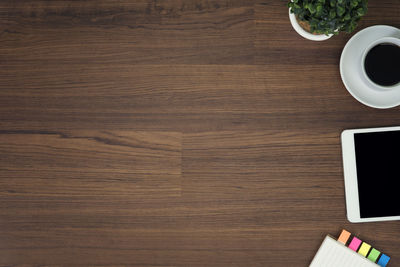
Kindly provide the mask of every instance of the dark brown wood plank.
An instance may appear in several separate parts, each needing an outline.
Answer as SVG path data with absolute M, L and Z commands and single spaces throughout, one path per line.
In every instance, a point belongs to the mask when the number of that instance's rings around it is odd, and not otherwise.
M 347 92 L 342 83 L 337 65 L 327 65 L 323 68 L 319 65 L 304 65 L 299 72 L 298 66 L 278 65 L 273 66 L 225 65 L 136 65 L 130 66 L 116 65 L 112 68 L 81 64 L 77 68 L 69 66 L 28 68 L 23 67 L 1 69 L 0 94 L 3 101 L 0 107 L 0 126 L 6 129 L 22 130 L 26 128 L 39 130 L 76 129 L 126 129 L 160 131 L 178 131 L 189 132 L 227 130 L 250 130 L 254 131 L 270 129 L 316 129 L 323 128 L 338 132 L 350 127 L 366 127 L 399 124 L 398 108 L 386 110 L 375 110 L 360 104 Z
M 252 48 L 254 38 L 253 1 L 246 0 L 222 1 L 192 1 L 174 0 L 152 1 L 118 1 L 109 0 L 100 2 L 96 1 L 3 1 L 0 8 L 1 36 L 0 61 L 13 65 L 38 65 L 38 59 L 43 64 L 73 64 L 77 63 L 96 64 L 172 64 L 179 63 L 202 64 L 239 64 L 252 63 L 254 50 Z
M 104 198 L 108 196 L 115 197 L 143 198 L 152 194 L 164 197 L 180 195 L 181 173 L 181 134 L 164 132 L 94 131 L 86 131 L 58 132 L 12 131 L 0 131 L 0 147 L 3 157 L 0 163 L 2 188 L 4 193 L 8 192 L 13 196 L 49 197 L 60 194 L 60 196 Z M 37 182 L 41 186 L 36 186 Z

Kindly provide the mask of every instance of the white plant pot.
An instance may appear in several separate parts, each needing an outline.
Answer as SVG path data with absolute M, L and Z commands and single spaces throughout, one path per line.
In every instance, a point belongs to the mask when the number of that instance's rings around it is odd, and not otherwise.
M 320 35 L 316 35 L 309 32 L 303 29 L 299 24 L 296 18 L 295 14 L 291 13 L 289 7 L 289 15 L 290 21 L 295 31 L 300 35 L 305 38 L 309 40 L 317 41 L 321 41 L 326 40 L 332 37 L 334 35 L 332 34 L 326 35 L 324 34 Z

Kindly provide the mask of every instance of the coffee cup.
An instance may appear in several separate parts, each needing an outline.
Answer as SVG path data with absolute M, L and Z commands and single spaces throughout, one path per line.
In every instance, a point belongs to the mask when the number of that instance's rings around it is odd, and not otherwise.
M 373 42 L 365 49 L 362 55 L 361 62 L 362 78 L 373 88 L 377 90 L 390 90 L 400 88 L 400 39 L 393 37 L 384 37 Z

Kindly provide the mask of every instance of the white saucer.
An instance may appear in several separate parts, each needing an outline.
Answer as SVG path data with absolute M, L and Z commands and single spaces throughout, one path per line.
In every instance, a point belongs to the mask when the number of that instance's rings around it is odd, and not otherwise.
M 342 52 L 340 62 L 340 72 L 342 80 L 346 88 L 352 96 L 360 102 L 368 106 L 376 108 L 390 108 L 400 105 L 400 85 L 398 85 L 388 88 L 383 89 L 367 81 L 364 76 L 361 62 L 364 51 L 371 43 L 381 38 L 388 37 L 393 37 L 400 38 L 400 29 L 390 26 L 378 25 L 366 28 L 357 33 L 347 42 Z

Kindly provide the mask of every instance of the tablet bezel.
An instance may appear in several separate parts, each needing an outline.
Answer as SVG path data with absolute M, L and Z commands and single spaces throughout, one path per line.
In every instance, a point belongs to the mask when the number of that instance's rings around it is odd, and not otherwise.
M 356 158 L 354 140 L 354 134 L 357 133 L 380 132 L 395 131 L 400 131 L 400 125 L 395 127 L 386 127 L 374 128 L 356 129 L 344 130 L 341 135 L 344 177 L 347 217 L 349 221 L 354 223 L 363 222 L 381 221 L 400 220 L 400 216 L 377 217 L 365 218 L 360 218 L 360 209 L 358 191 L 357 173 L 356 162 Z

